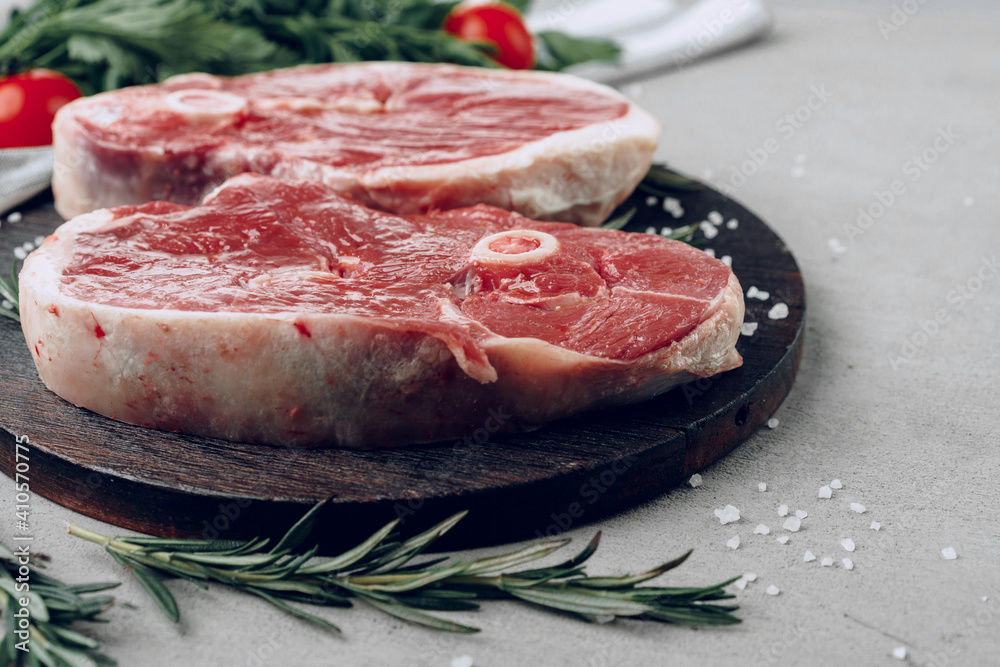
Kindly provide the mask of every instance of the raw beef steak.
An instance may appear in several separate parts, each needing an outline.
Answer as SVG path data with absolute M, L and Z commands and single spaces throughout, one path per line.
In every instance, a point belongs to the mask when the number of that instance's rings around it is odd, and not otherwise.
M 159 200 L 192 205 L 229 177 L 246 171 L 286 178 L 316 180 L 370 207 L 407 214 L 486 203 L 537 218 L 597 225 L 633 190 L 650 166 L 659 135 L 658 122 L 612 89 L 567 75 L 404 63 L 370 63 L 300 67 L 227 79 L 204 74 L 182 75 L 158 85 L 128 88 L 82 99 L 60 109 L 54 125 L 56 168 L 53 185 L 58 211 L 67 218 L 100 208 Z
M 229 180 L 196 208 L 163 202 L 91 212 L 64 224 L 27 258 L 21 273 L 21 315 L 26 339 L 44 384 L 68 401 L 113 418 L 143 426 L 239 440 L 297 446 L 388 447 L 460 437 L 501 413 L 503 432 L 527 430 L 586 409 L 643 400 L 696 377 L 712 375 L 741 365 L 735 346 L 744 312 L 740 286 L 728 266 L 689 246 L 655 236 L 535 221 L 487 205 L 402 217 L 368 209 L 335 195 L 319 184 L 245 174 Z

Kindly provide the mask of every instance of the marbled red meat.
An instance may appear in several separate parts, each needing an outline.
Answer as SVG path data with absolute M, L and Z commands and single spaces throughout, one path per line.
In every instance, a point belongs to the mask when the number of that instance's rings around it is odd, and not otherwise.
M 202 74 L 178 76 L 158 85 L 128 88 L 83 99 L 61 109 L 54 125 L 56 168 L 53 186 L 58 210 L 67 218 L 99 208 L 160 200 L 192 205 L 227 178 L 242 172 L 316 180 L 367 205 L 404 214 L 487 203 L 536 217 L 596 225 L 629 194 L 648 169 L 659 134 L 657 121 L 611 89 L 566 75 L 405 63 L 303 66 L 228 79 Z
M 113 418 L 145 426 L 232 439 L 299 446 L 387 447 L 457 437 L 481 425 L 492 408 L 511 414 L 504 431 L 526 430 L 592 407 L 639 401 L 697 376 L 708 376 L 740 365 L 734 346 L 743 316 L 742 291 L 728 266 L 689 246 L 659 237 L 536 221 L 486 205 L 424 215 L 399 216 L 369 209 L 340 197 L 318 184 L 245 174 L 231 179 L 196 208 L 160 202 L 93 212 L 64 224 L 27 260 L 20 276 L 23 329 L 43 381 L 65 399 Z

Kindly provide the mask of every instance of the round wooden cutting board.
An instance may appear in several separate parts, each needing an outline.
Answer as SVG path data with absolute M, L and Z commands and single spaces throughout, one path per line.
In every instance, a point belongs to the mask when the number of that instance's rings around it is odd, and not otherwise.
M 325 550 L 350 546 L 393 518 L 402 517 L 404 533 L 419 531 L 463 508 L 471 514 L 440 543 L 441 548 L 467 547 L 558 534 L 661 494 L 729 452 L 764 424 L 791 389 L 801 355 L 805 304 L 802 278 L 791 252 L 769 227 L 744 207 L 710 188 L 697 185 L 670 191 L 669 209 L 684 211 L 679 219 L 663 207 L 663 198 L 639 190 L 619 211 L 638 210 L 626 230 L 638 232 L 718 219 L 723 221 L 695 238 L 719 257 L 729 256 L 745 291 L 755 287 L 768 298 L 747 298 L 746 323 L 757 323 L 756 331 L 739 339 L 742 368 L 681 387 L 648 402 L 567 419 L 526 435 L 499 437 L 479 428 L 462 440 L 387 451 L 305 450 L 247 444 L 161 432 L 120 423 L 71 405 L 47 390 L 40 382 L 17 322 L 0 320 L 0 470 L 13 477 L 15 439 L 29 440 L 31 490 L 78 512 L 129 529 L 160 536 L 243 538 L 281 533 L 319 499 L 332 497 L 318 518 L 314 534 Z M 0 271 L 7 275 L 14 248 L 52 231 L 61 221 L 46 194 L 22 207 L 23 220 L 0 228 Z M 787 305 L 787 317 L 774 319 L 783 309 Z

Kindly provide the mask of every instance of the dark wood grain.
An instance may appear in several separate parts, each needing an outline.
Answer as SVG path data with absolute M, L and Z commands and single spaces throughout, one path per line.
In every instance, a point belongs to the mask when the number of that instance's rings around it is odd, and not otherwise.
M 404 532 L 418 531 L 462 508 L 473 512 L 440 546 L 448 548 L 489 544 L 558 533 L 624 509 L 662 493 L 732 450 L 765 422 L 791 389 L 801 355 L 805 301 L 800 272 L 789 250 L 773 231 L 745 208 L 708 188 L 675 193 L 685 208 L 684 222 L 699 221 L 712 210 L 739 221 L 737 230 L 721 227 L 718 237 L 705 243 L 720 257 L 728 254 L 745 290 L 753 285 L 772 294 L 767 302 L 748 299 L 746 320 L 760 323 L 756 334 L 741 337 L 738 347 L 746 362 L 737 370 L 681 388 L 641 404 L 594 413 L 559 422 L 530 434 L 494 438 L 478 445 L 471 439 L 392 451 L 298 450 L 240 443 L 154 431 L 123 424 L 73 406 L 48 391 L 40 382 L 18 326 L 7 320 L 0 322 L 0 469 L 10 477 L 13 471 L 15 435 L 30 439 L 31 490 L 78 512 L 119 526 L 161 536 L 217 536 L 235 538 L 280 533 L 317 499 L 333 497 L 319 518 L 317 535 L 328 550 L 354 542 L 392 518 L 402 517 Z M 61 222 L 46 194 L 22 207 L 23 220 L 0 229 L 0 268 L 5 269 L 13 247 L 47 233 Z M 625 206 L 639 209 L 628 230 L 681 224 L 638 193 Z M 786 320 L 769 320 L 766 311 L 780 300 L 791 309 Z

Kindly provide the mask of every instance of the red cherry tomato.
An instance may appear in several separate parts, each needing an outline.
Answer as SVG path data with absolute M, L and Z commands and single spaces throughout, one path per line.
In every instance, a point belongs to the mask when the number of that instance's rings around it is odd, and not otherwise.
M 82 95 L 78 87 L 67 77 L 51 70 L 37 69 L 0 79 L 0 148 L 43 146 L 52 144 L 52 132 L 51 127 L 56 111 L 65 104 Z
M 491 43 L 497 50 L 489 56 L 501 65 L 513 69 L 532 69 L 535 65 L 535 55 L 532 37 L 527 29 L 520 13 L 514 8 L 502 2 L 493 3 L 466 3 L 458 6 L 447 17 L 443 27 L 445 31 L 465 41 L 482 41 Z

